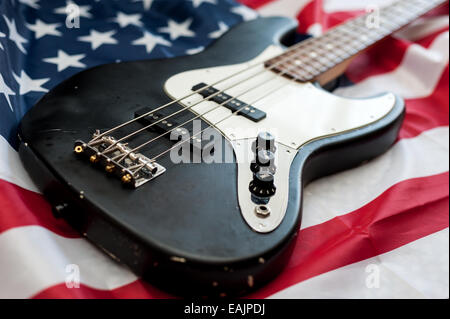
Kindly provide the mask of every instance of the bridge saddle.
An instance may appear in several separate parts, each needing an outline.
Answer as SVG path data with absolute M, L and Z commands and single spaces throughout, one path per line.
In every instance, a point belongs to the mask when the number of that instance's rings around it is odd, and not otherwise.
M 80 140 L 75 142 L 74 152 L 78 155 L 89 160 L 93 164 L 104 169 L 107 173 L 118 177 L 124 185 L 137 188 L 164 173 L 167 170 L 161 165 L 141 154 L 133 152 L 126 144 L 118 142 L 113 136 L 101 136 L 98 131 L 93 135 L 93 139 L 88 144 Z

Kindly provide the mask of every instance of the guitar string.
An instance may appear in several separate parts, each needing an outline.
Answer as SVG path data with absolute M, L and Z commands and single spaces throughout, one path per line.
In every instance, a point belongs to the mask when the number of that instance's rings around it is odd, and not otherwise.
M 216 106 L 216 107 L 202 114 L 200 114 L 189 120 L 158 136 L 146 142 L 139 146 L 124 154 L 120 154 L 110 160 L 115 160 L 119 159 L 119 163 L 127 157 L 129 153 L 134 152 L 149 144 L 183 126 L 217 109 L 227 103 L 234 100 L 238 97 L 247 93 L 252 90 L 261 86 L 268 82 L 264 82 L 266 83 L 255 86 L 249 90 L 240 94 L 239 96 L 229 99 Z M 295 65 L 292 65 L 292 68 L 286 70 L 280 74 L 279 72 L 274 79 L 279 77 L 290 71 L 296 67 Z M 244 103 L 244 106 L 235 113 L 239 113 L 243 109 L 251 104 Z M 356 39 L 352 38 L 348 41 L 353 41 Z M 259 73 L 263 73 L 267 70 L 265 69 Z M 295 80 L 298 80 L 298 76 L 295 76 Z M 201 100 L 199 103 L 203 102 L 205 100 Z M 113 151 L 115 149 L 111 149 L 109 152 Z M 301 54 L 300 52 L 295 55 Z M 142 131 L 142 129 L 137 131 Z M 182 111 L 184 110 L 179 110 Z M 159 122 L 162 120 L 158 121 Z M 151 126 L 153 125 L 148 125 Z
M 266 68 L 240 81 L 225 89 L 219 91 L 211 95 L 206 98 L 201 99 L 197 102 L 192 105 L 183 108 L 153 123 L 148 125 L 125 136 L 116 141 L 105 149 L 100 155 L 104 155 L 114 150 L 114 146 L 123 141 L 133 136 L 154 126 L 180 113 L 191 109 L 202 102 L 209 101 L 214 97 L 221 94 L 225 91 L 234 88 L 239 85 L 255 77 L 265 73 L 268 70 L 273 69 L 272 68 Z M 294 56 L 289 56 L 284 62 L 292 62 L 289 60 L 297 58 L 298 55 L 303 53 L 298 51 Z M 354 38 L 347 38 L 348 42 L 342 44 L 346 44 L 355 40 Z M 320 49 L 317 47 L 319 43 L 311 45 L 313 48 Z M 234 99 L 230 99 L 220 105 L 223 105 L 233 100 Z M 307 58 L 314 60 L 313 58 L 309 57 Z M 338 38 L 342 36 L 338 34 Z M 283 64 L 282 60 L 279 64 Z M 204 86 L 201 90 L 205 90 Z M 303 70 L 307 73 L 309 71 Z M 319 70 L 315 70 L 319 72 Z M 152 111 L 153 113 L 156 111 Z M 272 66 L 275 67 L 276 65 Z
M 138 117 L 123 123 L 117 126 L 112 128 L 97 136 L 88 143 L 90 145 L 102 137 L 115 131 L 136 121 L 152 114 L 181 101 L 194 95 L 202 91 L 222 83 L 242 74 L 259 66 L 264 65 L 265 60 L 263 63 L 259 62 L 246 68 L 217 81 L 198 90 L 192 92 L 187 95 L 172 101 L 168 103 L 158 107 Z M 288 54 L 299 48 L 304 45 L 308 42 L 313 40 L 313 38 L 310 38 L 296 44 L 291 47 L 285 52 L 283 54 Z M 280 61 L 279 64 L 283 63 L 283 61 Z
M 206 128 L 195 134 L 192 137 L 193 138 L 198 135 L 213 127 L 215 127 L 219 124 L 242 111 L 244 109 L 249 105 L 252 105 L 260 101 L 288 85 L 286 82 L 274 89 L 269 91 L 256 99 L 250 103 L 244 105 L 240 108 L 227 116 L 216 122 L 206 127 Z M 168 132 L 165 133 L 153 139 L 148 141 L 133 149 L 131 152 L 134 152 L 149 144 L 157 139 L 186 124 L 194 120 L 189 121 L 184 123 Z M 155 156 L 151 160 L 153 162 L 160 157 L 164 155 L 183 144 L 190 141 L 191 137 L 190 138 L 184 141 L 178 143 L 172 147 Z M 279 78 L 287 79 L 283 75 L 291 70 L 289 69 L 283 72 L 279 73 L 275 73 L 275 76 L 271 80 L 264 82 L 266 84 L 276 79 L 281 79 Z M 135 175 L 146 166 L 144 164 L 137 167 L 139 168 L 132 173 Z M 263 85 L 257 85 L 246 91 L 240 94 L 241 95 L 245 94 L 252 90 L 256 88 L 259 88 Z M 289 83 L 298 80 L 298 75 L 288 79 Z M 207 113 L 213 111 L 221 106 L 221 104 L 203 114 L 196 117 L 202 116 Z M 227 101 L 222 103 L 228 103 Z
M 103 151 L 102 154 L 103 155 L 112 150 L 114 146 L 121 142 L 130 138 L 143 131 L 147 130 L 152 127 L 164 121 L 165 121 L 182 112 L 190 110 L 197 105 L 206 101 L 211 101 L 211 99 L 219 95 L 224 94 L 225 90 L 229 90 L 236 87 L 241 84 L 255 77 L 265 73 L 266 69 L 262 68 L 264 69 L 248 77 L 241 80 L 225 89 L 219 91 L 205 98 L 203 98 L 191 105 L 183 107 L 181 109 L 162 118 L 153 123 L 143 127 L 119 139 Z M 200 91 L 206 90 L 204 86 Z
M 259 83 L 235 96 L 230 98 L 207 111 L 197 115 L 193 118 L 188 120 L 187 121 L 156 137 L 147 141 L 144 143 L 136 147 L 130 151 L 124 154 L 120 154 L 110 160 L 118 160 L 118 164 L 127 157 L 129 153 L 133 153 L 155 141 L 164 136 L 176 130 L 185 125 L 195 121 L 197 119 L 206 115 L 211 112 L 218 109 L 229 102 L 237 100 L 240 97 L 262 86 L 267 84 L 276 79 L 279 79 L 283 74 L 271 73 L 271 75 L 275 75 L 270 80 L 266 80 L 265 79 L 263 83 Z M 239 112 L 256 102 L 242 104 L 244 105 L 235 112 Z M 285 73 L 290 71 L 284 71 Z
M 205 99 L 201 100 L 188 108 L 184 108 L 158 121 L 139 130 L 122 138 L 103 151 L 106 152 L 110 149 L 116 144 L 123 140 L 127 139 L 132 136 L 149 128 L 167 119 L 196 105 L 205 101 L 209 101 L 213 97 L 219 94 L 228 89 L 224 89 L 224 90 L 217 92 L 211 96 L 209 96 Z M 348 27 L 356 23 L 358 19 L 364 18 L 364 15 L 352 20 L 346 24 L 337 27 L 347 27 L 347 30 L 341 31 L 348 37 L 349 34 L 353 36 L 352 32 L 349 32 Z M 289 61 L 292 57 L 287 54 L 287 58 L 280 61 L 271 67 L 273 67 L 282 64 L 285 60 Z M 315 41 L 304 41 L 299 44 L 299 48 L 303 44 L 305 47 Z M 233 86 L 228 88 L 229 89 L 235 87 L 240 84 L 246 81 L 248 78 L 234 84 Z M 312 43 L 313 47 L 317 48 L 316 45 L 321 45 L 316 40 L 316 43 Z M 289 50 L 284 53 L 289 53 L 294 50 L 296 46 L 294 46 Z M 253 77 L 265 72 L 265 69 L 252 76 Z M 160 136 L 144 144 L 144 146 L 157 139 L 161 137 Z M 357 39 L 353 38 L 349 39 L 347 38 L 348 42 L 353 42 Z M 344 49 L 346 48 L 341 48 L 342 52 L 343 51 L 347 53 L 349 52 Z M 333 33 L 329 32 L 323 37 L 328 36 Z M 150 114 L 156 112 L 156 110 L 153 110 L 148 113 Z M 196 91 L 205 90 L 205 87 L 204 87 Z M 385 34 L 375 34 L 379 37 Z M 316 61 L 321 65 L 324 65 L 320 61 Z M 334 29 L 337 29 L 339 32 L 338 28 L 333 28 L 331 31 L 335 31 Z M 177 127 L 177 128 L 186 124 L 184 123 Z M 230 102 L 226 101 L 220 105 Z M 144 113 L 140 118 L 146 116 Z M 248 69 L 241 72 L 241 74 L 248 70 Z M 342 37 L 342 33 L 340 36 L 338 33 L 338 37 Z M 194 93 L 189 96 L 192 96 L 196 92 L 192 92 Z M 215 84 L 208 86 L 207 87 L 213 86 Z M 314 66 L 311 67 L 315 70 Z M 179 100 L 185 99 L 184 97 Z M 234 76 L 230 76 L 231 79 Z M 295 57 L 298 53 L 294 55 Z M 258 65 L 258 64 L 254 66 L 256 67 Z M 139 119 L 137 117 L 135 120 Z M 335 40 L 337 39 L 333 39 L 333 41 Z M 352 53 L 350 50 L 350 54 Z M 248 104 L 245 105 L 248 106 Z M 196 117 L 197 118 L 200 116 Z
M 219 124 L 240 112 L 243 109 L 240 109 L 225 117 L 195 134 L 191 137 L 195 137 L 200 134 L 201 134 L 207 130 L 217 126 Z M 268 92 L 262 96 L 252 102 L 252 104 L 254 104 L 262 100 L 280 90 L 288 85 L 287 83 L 283 83 L 283 84 L 279 86 L 275 89 Z M 152 158 L 151 161 L 154 162 L 159 158 L 163 156 L 174 149 L 191 140 L 189 139 L 178 143 L 172 147 L 157 155 Z M 293 78 L 287 80 L 292 81 L 297 81 L 297 77 L 293 77 Z M 134 173 L 135 174 L 140 171 L 143 167 L 142 166 L 139 170 Z
M 102 137 L 116 130 L 132 123 L 147 116 L 151 115 L 156 112 L 164 108 L 179 102 L 198 93 L 202 90 L 204 90 L 223 82 L 254 68 L 260 65 L 262 63 L 258 63 L 247 68 L 229 76 L 229 77 L 222 79 L 217 82 L 195 91 L 186 96 L 170 102 L 157 108 L 129 121 L 128 121 L 108 130 L 105 132 L 97 136 L 88 143 L 90 145 Z M 290 51 L 293 51 L 304 45 L 306 46 L 316 38 L 312 37 L 295 45 L 288 49 L 285 53 L 290 53 Z M 398 4 L 402 4 L 401 0 L 394 3 L 390 6 L 383 9 L 393 8 L 397 8 Z M 348 22 L 349 23 L 353 22 L 358 19 L 366 16 L 370 13 L 365 14 L 367 15 L 360 16 Z M 342 26 L 345 26 L 346 24 L 342 25 L 339 25 L 330 29 L 329 32 Z M 414 0 L 412 2 L 416 5 L 416 9 L 418 5 L 422 6 L 423 2 L 418 3 L 414 3 Z M 437 4 L 438 3 L 442 4 L 444 1 L 438 0 Z M 424 9 L 423 6 L 419 8 Z M 328 34 L 327 32 L 324 36 Z M 282 61 L 279 62 L 282 63 Z
M 239 109 L 218 121 L 208 126 L 204 129 L 185 140 L 178 143 L 172 147 L 166 150 L 155 156 L 150 161 L 155 162 L 158 158 L 179 147 L 185 143 L 188 142 L 195 137 L 216 126 L 232 116 L 237 114 L 247 106 L 244 106 Z M 264 99 L 278 91 L 289 84 L 283 82 L 283 84 L 276 87 L 276 88 L 269 91 L 264 94 L 251 102 L 252 105 Z M 134 176 L 141 170 L 143 169 L 145 165 L 140 165 L 133 173 Z M 286 80 L 292 81 L 295 81 L 299 78 L 295 77 Z M 269 81 L 270 82 L 280 77 L 276 76 Z
M 245 105 L 240 109 L 231 114 L 215 123 L 209 126 L 203 130 L 197 133 L 192 137 L 194 137 L 200 134 L 214 126 L 215 127 L 222 122 L 234 115 L 238 113 L 244 108 L 248 105 L 254 104 L 261 100 L 277 91 L 286 85 L 287 84 L 284 84 L 279 87 L 269 92 L 262 97 L 261 97 L 254 101 L 246 105 Z M 155 161 L 156 160 L 160 157 L 174 149 L 187 142 L 191 140 L 190 139 L 182 142 L 178 143 L 174 146 L 156 156 L 151 159 L 151 161 Z M 292 81 L 295 81 L 299 78 L 295 77 L 291 79 L 288 80 Z M 135 174 L 140 171 L 143 167 L 143 166 L 136 171 L 133 173 Z M 351 21 L 353 22 L 357 19 L 355 19 Z M 345 31 L 344 31 L 344 33 L 349 33 Z M 353 42 L 356 39 L 352 39 Z M 280 73 L 276 75 L 280 76 Z M 380 36 L 379 33 L 378 36 Z
M 104 132 L 100 134 L 91 140 L 87 145 L 91 145 L 98 140 L 104 136 L 147 116 L 151 115 L 156 112 L 170 106 L 194 95 L 204 90 L 212 87 L 231 79 L 236 76 L 240 75 L 258 66 L 263 65 L 266 61 L 262 62 L 264 63 L 259 62 L 255 64 L 250 66 L 245 69 L 232 74 L 227 77 L 193 92 L 185 96 L 158 107 L 140 116 L 128 121 L 123 123 Z M 302 47 L 307 45 L 311 42 L 319 38 L 312 37 L 294 45 L 286 50 L 281 56 L 286 56 L 286 60 L 284 59 L 273 65 L 274 68 L 279 65 L 289 60 L 289 54 Z M 329 30 L 328 32 L 332 31 L 337 28 L 341 27 L 343 25 L 337 25 Z M 356 20 L 364 16 L 360 16 L 350 21 Z M 276 57 L 271 58 L 275 59 Z
M 263 83 L 255 86 L 246 91 L 219 104 L 215 107 L 208 111 L 198 115 L 191 119 L 183 123 L 160 135 L 144 143 L 133 149 L 129 152 L 124 154 L 120 154 L 110 160 L 118 160 L 118 164 L 127 157 L 129 153 L 134 152 L 164 136 L 189 123 L 213 111 L 247 93 L 252 90 L 260 87 L 263 85 L 267 84 L 267 80 Z M 298 66 L 292 64 L 290 68 L 280 73 L 273 73 L 276 75 L 271 81 L 280 77 L 289 72 L 293 70 Z M 237 111 L 237 114 L 246 107 L 247 107 L 253 103 L 244 103 L 244 106 Z M 150 127 L 162 121 L 161 119 L 157 122 L 147 126 L 146 128 Z M 268 69 L 264 69 L 258 74 L 264 74 Z M 138 132 L 145 130 L 142 129 L 130 134 L 131 136 Z M 201 99 L 197 104 L 201 103 L 205 101 L 205 99 Z M 178 113 L 186 109 L 183 109 L 174 113 Z M 299 55 L 302 52 L 298 52 L 295 56 Z M 295 76 L 295 80 L 298 80 L 298 76 Z M 119 140 L 120 141 L 128 137 L 127 136 Z M 100 154 L 104 155 L 107 150 Z M 249 79 L 245 79 L 243 82 L 247 81 Z M 353 37 L 350 41 L 354 41 Z M 111 149 L 108 151 L 112 151 L 115 149 Z

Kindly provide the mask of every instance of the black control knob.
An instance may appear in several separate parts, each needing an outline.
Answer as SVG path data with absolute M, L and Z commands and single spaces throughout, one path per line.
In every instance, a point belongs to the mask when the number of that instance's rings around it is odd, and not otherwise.
M 275 139 L 273 135 L 268 132 L 260 132 L 257 137 L 253 145 L 253 150 L 255 154 L 256 159 L 252 162 L 250 168 L 253 173 L 258 173 L 263 167 L 274 175 L 276 171 L 275 162 L 275 154 L 276 150 L 275 143 Z
M 274 175 L 264 169 L 263 171 L 255 173 L 252 181 L 250 182 L 249 189 L 253 196 L 255 196 L 258 198 L 269 198 L 275 195 L 276 191 L 276 188 L 274 184 Z
M 276 150 L 275 143 L 275 137 L 271 134 L 268 132 L 260 132 L 257 137 L 254 150 L 256 154 L 259 150 L 265 150 L 270 151 L 274 154 Z

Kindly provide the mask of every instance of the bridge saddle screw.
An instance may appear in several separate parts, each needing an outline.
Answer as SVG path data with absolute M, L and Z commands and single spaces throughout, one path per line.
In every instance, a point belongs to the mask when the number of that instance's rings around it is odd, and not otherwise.
M 80 154 L 83 153 L 84 150 L 82 146 L 80 145 L 79 145 L 75 147 L 74 151 L 76 154 Z
M 125 174 L 124 176 L 123 174 L 121 181 L 122 179 L 122 182 L 126 184 L 131 182 L 132 178 L 133 177 L 129 174 Z
M 98 158 L 97 155 L 92 155 L 90 158 L 90 162 L 93 163 L 97 163 L 98 162 Z
M 105 167 L 105 171 L 108 173 L 113 173 L 115 168 L 115 165 L 111 164 L 110 164 Z

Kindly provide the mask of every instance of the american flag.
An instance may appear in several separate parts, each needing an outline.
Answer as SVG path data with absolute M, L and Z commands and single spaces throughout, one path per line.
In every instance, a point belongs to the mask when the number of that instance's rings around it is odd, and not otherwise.
M 104 1 L 72 0 L 0 0 L 0 298 L 168 298 L 173 297 L 145 282 L 101 252 L 75 232 L 64 222 L 53 218 L 50 207 L 23 168 L 17 153 L 17 125 L 24 114 L 50 89 L 75 73 L 103 63 L 177 56 L 200 52 L 234 25 L 258 16 L 285 15 L 299 20 L 299 34 L 319 35 L 335 25 L 364 12 L 368 5 L 391 3 L 386 0 L 243 0 L 239 3 L 232 0 L 116 0 Z M 258 298 L 449 298 L 449 30 L 448 6 L 422 18 L 357 58 L 349 68 L 336 94 L 354 97 L 370 96 L 385 91 L 393 91 L 406 99 L 407 114 L 397 142 L 386 154 L 357 168 L 315 181 L 306 188 L 302 226 L 294 253 L 285 270 L 272 282 L 249 297 Z M 67 288 L 66 281 L 71 265 L 78 265 L 81 283 L 78 288 Z M 76 25 L 79 17 L 79 27 L 69 28 L 66 23 Z

